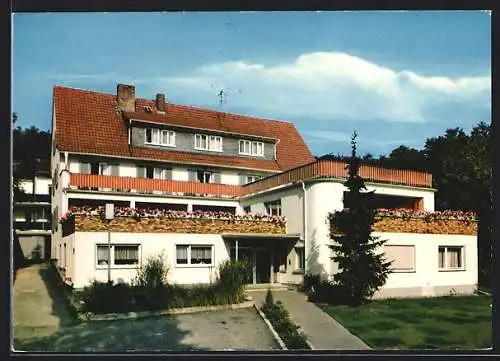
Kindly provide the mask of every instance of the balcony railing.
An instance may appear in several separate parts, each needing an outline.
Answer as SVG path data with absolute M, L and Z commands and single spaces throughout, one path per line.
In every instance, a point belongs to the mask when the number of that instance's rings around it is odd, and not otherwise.
M 184 196 L 199 196 L 225 198 L 236 198 L 298 181 L 322 178 L 336 178 L 343 179 L 347 177 L 346 163 L 327 160 L 318 160 L 318 161 L 277 174 L 243 186 L 235 185 L 168 180 L 114 176 L 72 173 L 69 174 L 69 187 L 77 189 L 117 190 L 127 192 L 156 192 Z M 416 171 L 388 169 L 379 167 L 361 165 L 359 175 L 368 181 L 383 183 L 421 187 L 432 187 L 432 174 Z
M 235 185 L 181 181 L 129 177 L 86 174 L 70 173 L 69 186 L 76 189 L 91 189 L 96 188 L 100 190 L 115 190 L 129 192 L 160 192 L 174 195 L 191 196 L 200 196 L 224 198 L 237 198 L 243 194 L 243 190 L 241 186 Z
M 13 224 L 13 228 L 20 231 L 33 230 L 51 230 L 52 226 L 51 227 L 51 223 L 50 219 L 45 221 L 37 221 L 33 222 L 21 221 L 15 221 Z
M 250 184 L 243 186 L 245 195 L 254 193 L 298 181 L 320 178 L 338 178 L 345 179 L 347 176 L 347 163 L 339 162 L 328 160 L 318 160 L 318 161 L 301 166 L 282 173 L 271 176 Z M 428 173 L 406 170 L 387 169 L 379 167 L 362 165 L 358 174 L 367 181 L 392 184 L 422 187 L 432 187 L 432 176 Z

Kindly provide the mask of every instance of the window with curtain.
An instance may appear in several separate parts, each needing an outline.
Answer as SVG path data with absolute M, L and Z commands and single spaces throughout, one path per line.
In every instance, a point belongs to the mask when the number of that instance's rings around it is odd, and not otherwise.
M 182 265 L 186 264 L 202 264 L 211 265 L 213 261 L 212 248 L 214 248 L 210 245 L 197 246 L 183 245 L 176 245 L 176 264 Z
M 139 245 L 115 245 L 114 248 L 114 265 L 134 265 L 139 263 Z
M 460 246 L 440 246 L 438 253 L 438 265 L 440 270 L 460 270 L 464 269 L 464 259 L 463 261 L 464 253 L 464 247 Z
M 212 247 L 210 246 L 191 246 L 191 264 L 211 264 L 212 262 Z
M 108 246 L 98 245 L 97 248 L 97 265 L 101 266 L 104 265 L 108 265 L 109 261 L 109 259 Z
M 188 250 L 189 246 L 179 245 L 177 245 L 176 248 L 176 263 L 179 264 L 188 264 Z

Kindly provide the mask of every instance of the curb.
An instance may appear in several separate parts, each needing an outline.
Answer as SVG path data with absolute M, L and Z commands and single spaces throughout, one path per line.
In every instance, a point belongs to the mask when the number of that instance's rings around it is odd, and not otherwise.
M 145 311 L 122 313 L 94 314 L 89 313 L 83 314 L 79 314 L 79 319 L 83 321 L 90 322 L 121 320 L 144 318 L 155 316 L 159 316 L 181 314 L 194 313 L 208 311 L 212 311 L 232 309 L 250 308 L 254 306 L 254 301 L 250 298 L 247 297 L 247 301 L 237 304 L 210 306 L 204 306 L 181 308 L 176 308 L 167 310 L 153 311 Z
M 274 329 L 271 323 L 270 322 L 261 310 L 254 304 L 253 306 L 259 314 L 270 330 L 273 336 L 278 343 L 282 350 L 288 350 L 288 349 L 278 334 Z
M 493 295 L 489 293 L 478 289 L 477 288 L 476 292 L 489 296 L 491 296 Z

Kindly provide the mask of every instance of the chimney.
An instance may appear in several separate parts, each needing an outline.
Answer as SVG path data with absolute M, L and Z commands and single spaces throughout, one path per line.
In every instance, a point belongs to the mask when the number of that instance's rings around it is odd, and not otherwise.
M 117 89 L 117 111 L 134 112 L 135 110 L 135 86 L 133 85 L 118 84 Z
M 165 113 L 166 106 L 165 105 L 165 94 L 159 93 L 156 96 L 156 105 L 157 111 L 161 113 Z

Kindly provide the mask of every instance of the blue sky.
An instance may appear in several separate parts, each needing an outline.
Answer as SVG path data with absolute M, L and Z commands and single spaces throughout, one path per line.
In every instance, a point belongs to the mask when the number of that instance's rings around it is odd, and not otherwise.
M 13 14 L 13 111 L 17 112 L 20 127 L 34 125 L 42 129 L 51 129 L 52 88 L 55 84 L 113 93 L 118 82 L 135 84 L 137 97 L 153 99 L 156 93 L 164 92 L 170 102 L 291 121 L 296 125 L 314 154 L 349 153 L 349 136 L 355 129 L 359 135 L 360 153 L 386 154 L 399 145 L 423 148 L 426 138 L 442 135 L 447 128 L 459 126 L 468 131 L 480 121 L 491 122 L 491 17 L 487 12 L 477 11 L 440 12 L 436 11 L 368 11 L 364 12 L 239 12 L 204 13 L 79 13 Z M 227 95 L 224 104 L 220 104 L 217 94 L 222 89 Z

